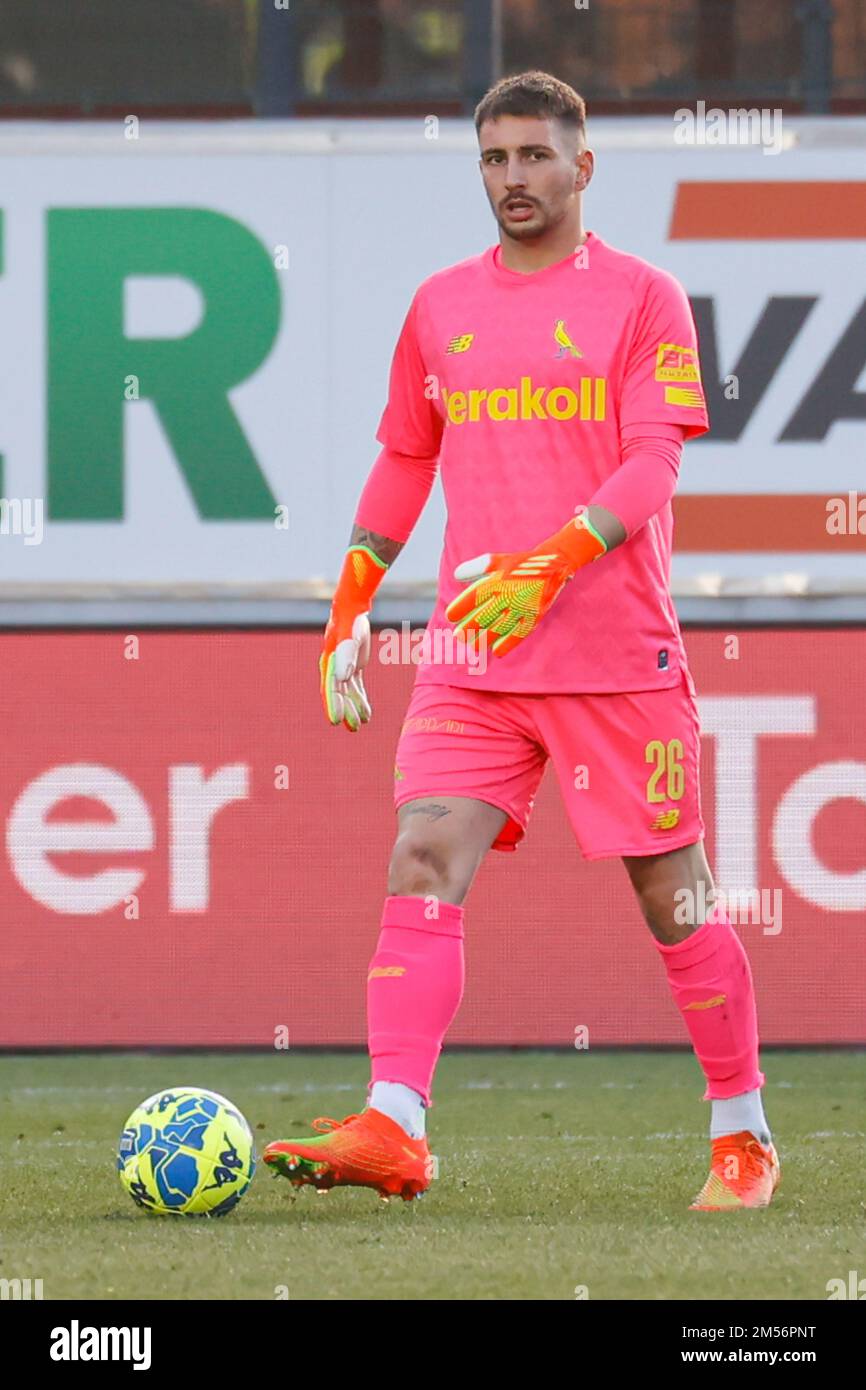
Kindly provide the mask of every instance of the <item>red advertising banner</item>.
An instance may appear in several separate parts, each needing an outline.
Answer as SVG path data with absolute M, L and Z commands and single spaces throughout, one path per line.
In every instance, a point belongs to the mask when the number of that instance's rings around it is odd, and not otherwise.
M 0 1043 L 3 1047 L 328 1045 L 363 1044 L 366 968 L 376 946 L 395 825 L 392 796 L 394 752 L 415 668 L 374 662 L 368 680 L 374 721 L 354 736 L 324 724 L 317 687 L 318 632 L 144 632 L 135 638 L 117 632 L 0 635 L 3 756 L 0 766 Z M 725 890 L 753 890 L 735 921 L 749 953 L 757 986 L 762 1038 L 767 1044 L 866 1043 L 866 631 L 687 632 L 703 725 L 703 797 L 710 861 Z M 524 841 L 514 854 L 489 853 L 466 902 L 467 990 L 449 1039 L 452 1044 L 571 1045 L 582 1028 L 596 1045 L 686 1042 L 659 960 L 619 861 L 583 863 L 548 769 Z

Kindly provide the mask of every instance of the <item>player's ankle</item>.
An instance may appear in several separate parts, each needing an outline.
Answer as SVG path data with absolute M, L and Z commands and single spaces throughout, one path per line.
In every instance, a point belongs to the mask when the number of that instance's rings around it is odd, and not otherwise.
M 713 1099 L 710 1133 L 711 1140 L 728 1134 L 746 1131 L 752 1133 L 759 1143 L 767 1147 L 771 1141 L 771 1133 L 764 1114 L 760 1088 L 728 1099 Z
M 426 1127 L 425 1103 L 419 1093 L 402 1083 L 386 1081 L 373 1082 L 369 1097 L 369 1106 L 385 1114 L 403 1128 L 410 1138 L 419 1139 L 425 1137 Z

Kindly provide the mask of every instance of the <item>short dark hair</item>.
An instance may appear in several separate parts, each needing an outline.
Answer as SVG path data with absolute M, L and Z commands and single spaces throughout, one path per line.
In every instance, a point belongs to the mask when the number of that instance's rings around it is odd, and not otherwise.
M 475 126 L 477 134 L 483 122 L 507 115 L 555 118 L 565 126 L 576 131 L 582 139 L 585 134 L 586 107 L 584 99 L 569 85 L 548 73 L 538 70 L 531 70 L 523 73 L 502 78 L 489 90 L 478 104 L 474 114 Z

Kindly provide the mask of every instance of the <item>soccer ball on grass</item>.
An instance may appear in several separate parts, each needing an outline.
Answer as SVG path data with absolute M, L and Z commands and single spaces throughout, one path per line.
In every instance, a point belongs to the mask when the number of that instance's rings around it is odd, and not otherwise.
M 139 1206 L 157 1214 L 222 1216 L 235 1207 L 251 1183 L 255 1167 L 254 1138 L 245 1117 L 224 1096 L 196 1087 L 177 1087 L 158 1092 L 141 1103 L 130 1116 L 123 1129 L 118 1146 L 117 1169 L 122 1186 Z

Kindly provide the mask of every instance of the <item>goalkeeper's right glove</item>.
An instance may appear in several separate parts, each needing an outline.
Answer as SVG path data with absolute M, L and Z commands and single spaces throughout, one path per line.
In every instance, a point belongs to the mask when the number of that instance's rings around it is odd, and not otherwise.
M 371 644 L 369 613 L 375 592 L 389 566 L 365 546 L 354 546 L 347 551 L 333 601 L 319 660 L 322 702 L 329 722 L 335 726 L 341 723 L 353 733 L 371 718 L 372 711 L 363 683 L 362 671 L 369 659 Z

